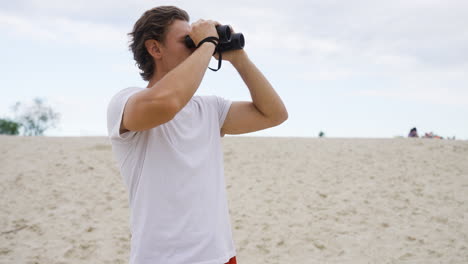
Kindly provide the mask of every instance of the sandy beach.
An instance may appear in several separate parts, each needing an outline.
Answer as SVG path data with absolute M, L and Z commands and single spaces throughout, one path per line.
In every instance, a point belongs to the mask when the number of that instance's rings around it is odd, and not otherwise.
M 396 138 L 390 139 L 278 138 L 228 137 L 223 138 L 226 183 L 238 264 L 272 263 L 468 263 L 468 141 Z M 26 137 L 0 136 L 0 263 L 50 264 L 69 263 L 128 263 L 130 244 L 128 197 L 111 150 L 110 141 L 105 137 Z

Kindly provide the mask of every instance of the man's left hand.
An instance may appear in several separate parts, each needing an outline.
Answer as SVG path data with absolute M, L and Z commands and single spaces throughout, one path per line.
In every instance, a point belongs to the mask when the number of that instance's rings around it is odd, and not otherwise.
M 234 50 L 226 51 L 222 52 L 222 60 L 224 61 L 228 61 L 232 63 L 234 63 L 242 59 L 242 57 L 246 55 L 244 50 L 242 49 L 238 49 L 240 50 Z M 215 60 L 219 60 L 219 55 L 217 52 L 214 56 L 217 59 Z M 235 34 L 234 28 L 230 27 L 231 29 L 231 34 Z

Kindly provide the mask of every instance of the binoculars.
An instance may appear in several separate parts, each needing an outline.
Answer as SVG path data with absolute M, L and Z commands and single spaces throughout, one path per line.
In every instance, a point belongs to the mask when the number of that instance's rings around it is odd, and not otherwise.
M 219 37 L 219 41 L 217 49 L 218 52 L 230 51 L 231 50 L 243 49 L 244 45 L 245 45 L 245 41 L 244 37 L 242 33 L 238 33 L 232 34 L 229 25 L 220 25 L 215 27 Z M 185 43 L 188 48 L 196 48 L 195 44 L 188 34 L 185 38 Z

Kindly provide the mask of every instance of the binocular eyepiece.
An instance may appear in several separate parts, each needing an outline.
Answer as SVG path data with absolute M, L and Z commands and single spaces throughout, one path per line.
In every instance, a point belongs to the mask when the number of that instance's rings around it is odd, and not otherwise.
M 219 41 L 217 49 L 218 52 L 222 52 L 232 50 L 243 49 L 244 45 L 245 45 L 245 41 L 244 37 L 242 33 L 236 33 L 232 34 L 229 25 L 220 25 L 215 27 L 219 37 Z M 185 43 L 188 48 L 196 48 L 195 44 L 188 34 L 185 39 Z

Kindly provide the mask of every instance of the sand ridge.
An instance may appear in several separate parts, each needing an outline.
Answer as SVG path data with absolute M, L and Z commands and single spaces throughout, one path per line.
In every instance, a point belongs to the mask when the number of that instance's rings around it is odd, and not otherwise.
M 223 140 L 226 183 L 238 263 L 468 263 L 468 141 L 398 138 L 390 139 L 264 138 L 226 136 Z M 72 138 L 0 136 L 0 202 L 0 263 L 128 263 L 130 243 L 128 197 L 112 154 L 110 142 L 104 137 L 90 137 Z

